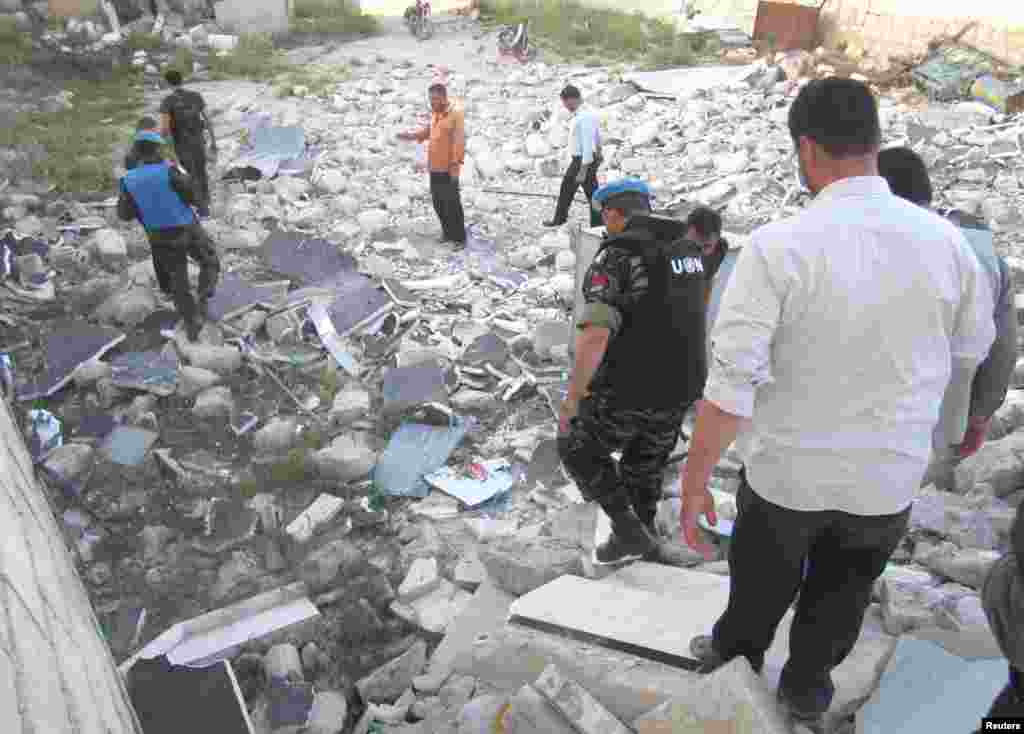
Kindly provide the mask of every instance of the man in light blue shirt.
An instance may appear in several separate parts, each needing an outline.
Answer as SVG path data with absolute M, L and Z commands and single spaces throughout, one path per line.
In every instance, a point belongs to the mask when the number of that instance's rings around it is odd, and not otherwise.
M 599 122 L 597 116 L 588 109 L 582 109 L 582 94 L 574 85 L 567 85 L 560 94 L 563 105 L 571 114 L 568 153 L 571 158 L 570 164 L 564 175 L 554 218 L 543 223 L 547 227 L 555 227 L 564 224 L 568 219 L 568 213 L 576 192 L 581 184 L 589 203 L 598 185 L 596 174 L 602 160 L 601 153 Z M 601 215 L 590 206 L 590 227 L 602 226 Z

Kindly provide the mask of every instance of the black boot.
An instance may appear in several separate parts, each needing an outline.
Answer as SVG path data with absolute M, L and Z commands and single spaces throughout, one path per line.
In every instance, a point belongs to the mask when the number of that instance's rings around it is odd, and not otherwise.
M 634 508 L 636 514 L 651 536 L 657 539 L 659 535 L 656 524 L 657 507 L 649 507 L 641 505 L 635 505 Z
M 595 547 L 595 562 L 601 565 L 605 565 L 640 559 L 656 550 L 657 542 L 631 508 L 624 509 L 606 510 L 612 524 L 612 533 L 608 540 Z

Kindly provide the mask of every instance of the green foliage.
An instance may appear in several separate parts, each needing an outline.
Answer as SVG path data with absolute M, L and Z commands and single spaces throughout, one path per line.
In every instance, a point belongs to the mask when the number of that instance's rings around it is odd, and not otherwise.
M 295 0 L 291 30 L 295 32 L 303 32 L 337 34 L 353 34 L 366 35 L 380 31 L 379 23 L 375 17 L 364 14 L 357 8 L 353 8 L 347 0 Z
M 348 68 L 343 66 L 318 65 L 314 64 L 297 67 L 283 74 L 275 90 L 278 97 L 301 96 L 310 95 L 318 97 L 325 97 L 334 92 L 339 83 L 349 78 L 351 74 Z
M 33 160 L 33 174 L 54 184 L 58 191 L 75 193 L 110 191 L 115 183 L 111 158 L 112 149 L 131 135 L 143 105 L 142 72 L 131 67 L 124 67 L 103 81 L 79 80 L 64 84 L 65 91 L 71 92 L 71 108 L 55 112 L 31 112 L 18 115 L 12 126 L 0 128 L 0 147 L 39 146 L 45 153 Z
M 163 38 L 157 34 L 134 31 L 129 34 L 125 40 L 125 45 L 130 51 L 135 52 L 141 50 L 151 51 L 159 48 L 163 46 Z
M 289 484 L 303 481 L 309 478 L 310 473 L 309 450 L 305 448 L 297 448 L 290 451 L 284 461 L 271 465 L 269 473 L 269 480 L 276 484 Z
M 0 16 L 0 65 L 7 65 L 14 66 L 28 63 L 31 57 L 32 46 L 29 34 L 18 30 L 12 16 Z
M 209 63 L 210 75 L 212 79 L 219 80 L 238 78 L 254 81 L 267 81 L 284 71 L 284 63 L 269 34 L 248 34 L 241 36 L 235 49 L 225 54 L 216 53 L 210 56 Z
M 630 13 L 586 7 L 576 0 L 484 0 L 481 4 L 481 18 L 488 24 L 510 25 L 527 21 L 531 39 L 544 47 L 550 46 L 562 57 L 583 59 L 587 65 L 595 65 L 599 58 L 603 65 L 616 58 L 657 66 L 694 64 L 696 60 L 687 40 L 679 34 L 670 22 L 645 16 L 638 12 Z

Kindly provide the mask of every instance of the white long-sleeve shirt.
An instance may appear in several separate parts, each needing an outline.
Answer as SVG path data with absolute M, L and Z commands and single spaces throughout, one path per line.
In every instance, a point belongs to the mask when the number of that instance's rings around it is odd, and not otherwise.
M 995 338 L 989 284 L 960 229 L 937 215 L 893 196 L 882 177 L 856 177 L 837 181 L 819 193 L 814 202 L 798 216 L 757 229 L 740 254 L 712 333 L 712 362 L 704 397 L 729 413 L 753 420 L 737 441 L 751 486 L 768 501 L 797 511 L 838 510 L 862 516 L 896 513 L 908 507 L 924 474 L 939 409 L 954 364 L 970 368 L 982 362 Z
M 593 161 L 596 153 L 600 151 L 600 127 L 597 115 L 586 107 L 581 107 L 570 116 L 568 124 L 569 130 L 567 151 L 569 158 L 580 156 L 582 165 L 590 165 Z

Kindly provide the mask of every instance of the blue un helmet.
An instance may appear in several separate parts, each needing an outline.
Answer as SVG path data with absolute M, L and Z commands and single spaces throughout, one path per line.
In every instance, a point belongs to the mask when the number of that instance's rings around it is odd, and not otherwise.
M 601 211 L 616 198 L 625 195 L 646 197 L 649 206 L 653 203 L 654 195 L 647 183 L 637 178 L 626 178 L 604 185 L 594 192 L 592 199 L 592 206 L 595 211 Z
M 144 130 L 138 132 L 134 138 L 135 142 L 149 142 L 161 145 L 165 144 L 164 138 L 157 132 L 149 130 Z

